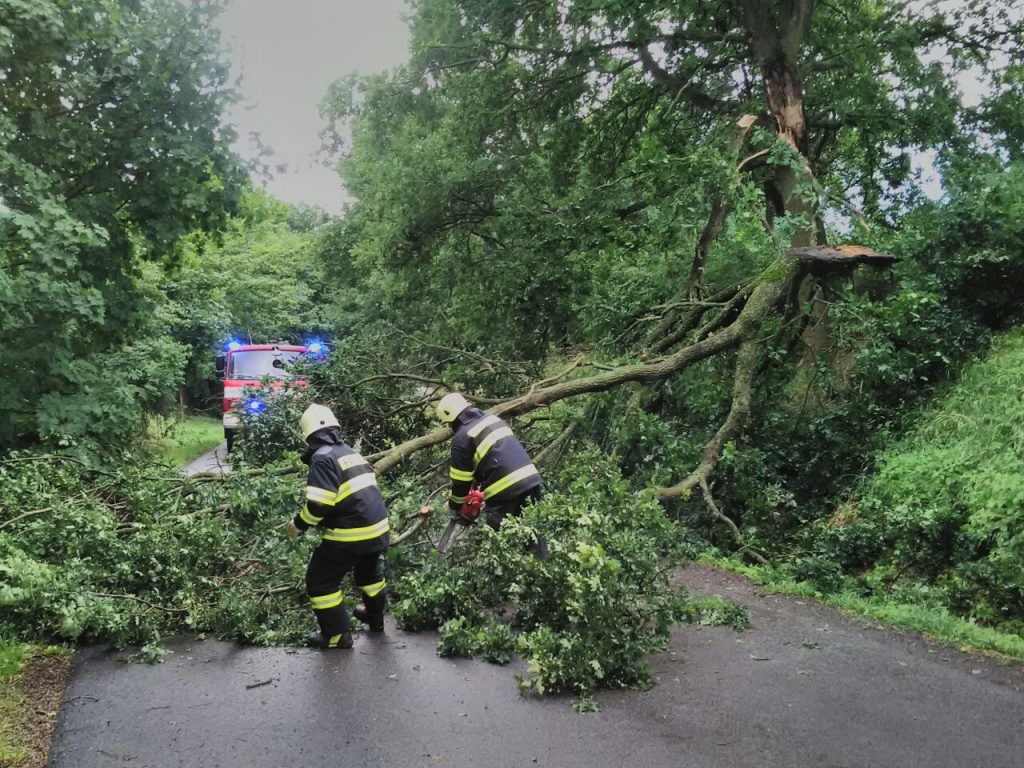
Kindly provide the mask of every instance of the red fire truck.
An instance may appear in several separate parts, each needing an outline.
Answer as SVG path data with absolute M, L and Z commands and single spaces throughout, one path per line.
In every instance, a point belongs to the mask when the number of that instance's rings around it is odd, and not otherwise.
M 266 407 L 266 403 L 255 397 L 242 404 L 243 387 L 257 385 L 264 379 L 269 377 L 271 386 L 279 390 L 287 380 L 293 386 L 303 386 L 305 382 L 295 379 L 290 371 L 291 364 L 299 357 L 306 354 L 319 355 L 323 353 L 323 345 L 319 342 L 310 342 L 304 345 L 278 344 L 244 344 L 231 340 L 223 354 L 217 356 L 216 365 L 218 377 L 224 381 L 222 412 L 224 432 L 228 452 L 232 447 L 240 421 L 238 413 L 243 408 L 252 413 L 261 413 Z

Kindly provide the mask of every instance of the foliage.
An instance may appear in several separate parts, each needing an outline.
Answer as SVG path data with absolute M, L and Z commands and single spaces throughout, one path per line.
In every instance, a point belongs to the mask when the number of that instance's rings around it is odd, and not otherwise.
M 14 453 L 0 463 L 0 630 L 6 638 L 47 638 L 141 646 L 141 658 L 159 659 L 161 635 L 179 631 L 208 632 L 254 644 L 286 644 L 300 641 L 311 619 L 305 600 L 303 574 L 313 540 L 288 543 L 281 528 L 301 500 L 302 474 L 282 465 L 257 473 L 243 463 L 225 477 L 164 477 L 158 469 L 127 465 L 99 471 L 74 458 L 50 454 Z M 499 533 L 480 525 L 451 561 L 421 547 L 397 547 L 389 555 L 394 615 L 405 629 L 439 628 L 441 653 L 480 656 L 501 664 L 522 653 L 531 673 L 520 684 L 528 689 L 586 692 L 605 686 L 646 686 L 649 681 L 643 654 L 663 647 L 672 624 L 681 620 L 716 621 L 740 627 L 742 615 L 725 603 L 692 604 L 668 582 L 671 568 L 690 551 L 653 501 L 635 499 L 607 456 L 590 452 L 550 479 L 550 493 L 520 518 L 508 520 Z M 397 484 L 389 506 L 394 529 L 423 493 L 409 482 Z M 541 534 L 548 540 L 550 556 L 542 561 L 526 551 Z
M 311 401 L 304 387 L 296 387 L 287 381 L 279 388 L 273 387 L 268 380 L 258 386 L 244 386 L 238 409 L 240 423 L 236 445 L 232 452 L 232 463 L 261 466 L 278 462 L 301 451 L 304 447 L 298 427 L 301 415 Z M 250 408 L 249 404 L 259 405 L 258 411 Z
M 26 652 L 26 648 L 21 643 L 13 642 L 0 636 L 0 680 L 8 678 L 14 675 L 20 668 Z
M 191 416 L 166 418 L 157 416 L 150 420 L 146 449 L 159 460 L 173 466 L 182 466 L 223 442 L 223 431 L 221 422 L 204 416 Z
M 15 453 L 0 462 L 0 603 L 4 607 L 0 629 L 6 636 L 27 639 L 51 638 L 116 644 L 152 644 L 167 632 L 209 631 L 259 644 L 294 642 L 304 636 L 310 616 L 304 606 L 303 576 L 310 543 L 294 546 L 285 540 L 281 528 L 301 499 L 300 478 L 287 474 L 258 477 L 231 474 L 217 480 L 162 476 L 166 469 L 140 467 L 136 462 L 100 472 L 72 458 L 48 454 Z
M 715 480 L 715 496 L 751 544 L 788 560 L 794 551 L 800 573 L 816 573 L 819 586 L 840 590 L 847 581 L 843 565 L 826 554 L 807 554 L 802 528 L 830 517 L 857 490 L 863 476 L 873 471 L 878 457 L 907 431 L 930 401 L 963 366 L 985 350 L 995 333 L 1017 322 L 1024 307 L 1019 293 L 1012 288 L 1024 267 L 1024 256 L 1017 233 L 1024 192 L 1020 166 L 1010 165 L 996 177 L 981 174 L 970 188 L 949 187 L 949 200 L 922 208 L 906 219 L 903 230 L 886 235 L 876 246 L 902 256 L 890 275 L 854 274 L 849 292 L 835 295 L 828 308 L 829 343 L 812 356 L 803 344 L 790 354 L 770 356 L 762 377 L 763 389 L 744 439 L 724 451 Z M 660 393 L 659 418 L 666 421 L 655 440 L 644 441 L 638 430 L 651 430 L 649 417 L 634 417 L 625 422 L 640 453 L 656 457 L 686 443 L 692 430 L 704 430 L 720 420 L 724 370 L 718 364 L 692 372 Z M 723 547 L 733 545 L 709 526 L 699 500 L 689 505 L 684 518 Z
M 634 497 L 608 457 L 594 451 L 581 453 L 556 476 L 549 479 L 543 500 L 527 508 L 521 518 L 508 518 L 497 533 L 482 525 L 446 561 L 433 555 L 421 567 L 400 573 L 392 582 L 395 599 L 392 610 L 401 627 L 409 630 L 439 627 L 441 654 L 479 655 L 503 663 L 514 650 L 523 656 L 528 672 L 519 685 L 539 692 L 564 690 L 582 694 L 608 687 L 646 687 L 650 682 L 644 654 L 664 648 L 671 624 L 700 615 L 706 620 L 741 623 L 725 604 L 695 606 L 669 584 L 669 574 L 687 550 L 655 502 Z M 539 560 L 531 551 L 532 544 L 542 537 L 548 540 L 548 557 Z
M 1020 532 L 1024 474 L 1018 448 L 1024 432 L 1019 403 L 1024 381 L 1024 336 L 1017 330 L 998 339 L 987 359 L 964 368 L 960 381 L 946 393 L 934 411 L 924 412 L 914 430 L 881 454 L 878 473 L 864 481 L 859 493 L 831 520 L 821 524 L 813 540 L 820 556 L 843 568 L 863 574 L 860 580 L 866 590 L 900 591 L 909 597 L 922 596 L 980 622 L 1021 621 L 1024 617 L 1024 580 L 1020 577 L 1024 553 Z
M 606 343 L 614 347 L 634 338 L 653 308 L 676 299 L 716 196 L 729 213 L 701 288 L 710 293 L 767 264 L 787 238 L 765 231 L 762 185 L 778 167 L 795 163 L 790 149 L 772 135 L 769 123 L 758 123 L 741 155 L 734 142 L 737 120 L 764 111 L 771 71 L 756 54 L 778 27 L 800 76 L 808 136 L 801 146 L 820 186 L 801 193 L 830 205 L 850 194 L 870 224 L 889 223 L 923 201 L 911 159 L 926 149 L 983 162 L 979 132 L 994 126 L 963 108 L 955 78 L 979 60 L 974 35 L 987 28 L 992 79 L 1003 77 L 996 50 L 1011 55 L 1022 29 L 1004 14 L 1006 3 L 909 10 L 901 3 L 857 2 L 839 12 L 812 4 L 793 4 L 813 15 L 805 34 L 772 3 L 602 2 L 566 5 L 550 0 L 532 3 L 528 11 L 508 1 L 420 0 L 411 10 L 412 58 L 389 76 L 351 77 L 334 84 L 325 103 L 346 186 L 356 200 L 320 248 L 329 268 L 348 285 L 343 303 L 352 322 L 379 318 L 404 328 L 420 328 L 454 346 L 512 360 L 544 357 L 552 345 Z M 744 154 L 769 158 L 757 171 L 739 173 Z
M 0 450 L 61 434 L 97 436 L 111 443 L 123 439 L 131 422 L 138 427 L 142 410 L 157 405 L 147 376 L 158 373 L 154 384 L 173 386 L 180 370 L 179 347 L 166 341 L 125 345 L 125 336 L 149 325 L 142 271 L 145 262 L 172 257 L 180 236 L 199 228 L 216 227 L 235 203 L 242 176 L 229 145 L 233 136 L 221 123 L 222 110 L 232 97 L 213 19 L 215 3 L 129 2 L 122 0 L 87 0 L 72 4 L 0 1 L 0 195 L 0 372 L 6 384 L 0 397 L 0 420 L 10 427 L 0 434 Z

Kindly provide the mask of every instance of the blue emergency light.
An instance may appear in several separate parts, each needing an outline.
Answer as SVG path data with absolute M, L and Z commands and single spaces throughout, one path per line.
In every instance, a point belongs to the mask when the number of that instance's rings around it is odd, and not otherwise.
M 240 349 L 242 345 L 240 342 L 233 340 L 228 342 L 227 346 L 228 350 L 232 351 L 236 351 Z
M 265 405 L 263 401 L 257 398 L 251 398 L 246 405 L 246 409 L 253 414 L 260 414 L 264 409 Z
M 313 354 L 320 354 L 323 350 L 323 344 L 318 341 L 314 341 L 307 344 L 306 348 L 308 353 Z

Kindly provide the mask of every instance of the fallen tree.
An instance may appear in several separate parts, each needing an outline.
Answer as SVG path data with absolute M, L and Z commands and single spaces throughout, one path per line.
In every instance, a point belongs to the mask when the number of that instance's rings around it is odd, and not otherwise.
M 829 305 L 858 267 L 888 268 L 895 260 L 880 237 L 911 198 L 912 169 L 902 161 L 918 147 L 946 141 L 958 128 L 929 119 L 956 106 L 954 94 L 921 85 L 939 74 L 922 69 L 920 54 L 943 45 L 954 63 L 977 52 L 959 17 L 910 15 L 900 4 L 856 4 L 840 14 L 812 0 L 745 0 L 735 3 L 618 3 L 601 9 L 541 2 L 527 14 L 513 4 L 432 0 L 411 18 L 415 45 L 410 61 L 392 76 L 338 81 L 324 105 L 337 139 L 347 147 L 338 167 L 356 201 L 320 250 L 328 269 L 338 270 L 339 306 L 351 308 L 356 327 L 388 327 L 431 348 L 430 361 L 396 363 L 390 375 L 423 384 L 424 396 L 360 417 L 374 423 L 405 407 L 421 409 L 446 389 L 459 388 L 492 414 L 519 417 L 563 401 L 639 383 L 658 393 L 706 360 L 731 366 L 731 386 L 699 460 L 653 490 L 664 503 L 700 495 L 712 513 L 727 521 L 715 502 L 713 478 L 726 446 L 744 436 L 765 374 L 795 381 L 831 343 Z M 417 431 L 375 442 L 370 457 L 380 475 L 448 439 L 449 432 L 420 423 Z M 986 44 L 1001 50 L 1020 38 L 1021 26 L 994 15 Z M 549 350 L 584 359 L 559 376 L 543 379 L 538 373 Z M 869 246 L 837 245 L 854 237 L 829 226 L 826 214 L 838 212 Z M 388 369 L 348 378 L 380 384 Z M 911 137 L 897 127 L 906 119 L 917 127 Z M 863 57 L 863 50 L 883 50 L 886 56 Z

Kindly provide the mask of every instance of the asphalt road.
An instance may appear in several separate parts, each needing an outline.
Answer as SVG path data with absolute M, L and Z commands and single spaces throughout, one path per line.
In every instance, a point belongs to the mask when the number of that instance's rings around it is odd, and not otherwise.
M 436 657 L 434 635 L 398 632 L 390 623 L 384 636 L 358 635 L 352 651 L 319 652 L 305 649 L 250 649 L 214 641 L 180 640 L 162 665 L 125 664 L 101 649 L 80 650 L 59 716 L 48 768 L 168 767 L 489 766 L 764 768 L 1020 768 L 1024 762 L 1024 670 L 848 619 L 814 602 L 762 594 L 740 577 L 699 566 L 688 569 L 681 578 L 696 593 L 725 595 L 750 605 L 753 625 L 743 634 L 724 628 L 685 627 L 674 631 L 671 651 L 651 658 L 658 682 L 652 690 L 599 693 L 601 713 L 575 714 L 567 697 L 520 696 L 512 677 L 523 668 Z
M 188 463 L 183 469 L 184 473 L 188 475 L 215 471 L 220 472 L 229 472 L 230 468 L 228 464 L 226 443 L 222 443 L 215 448 L 209 451 Z

